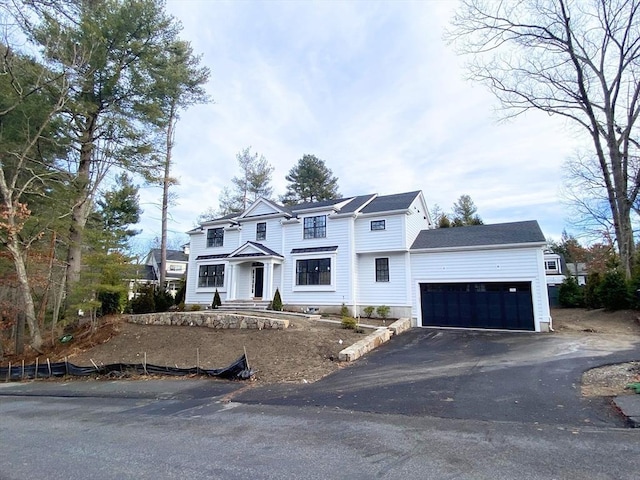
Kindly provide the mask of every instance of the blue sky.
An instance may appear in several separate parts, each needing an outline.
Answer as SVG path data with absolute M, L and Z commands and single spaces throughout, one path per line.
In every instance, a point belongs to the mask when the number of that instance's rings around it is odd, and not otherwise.
M 389 194 L 421 189 L 430 207 L 436 204 L 447 211 L 461 194 L 470 194 L 484 223 L 493 223 L 537 219 L 547 237 L 558 237 L 567 223 L 568 210 L 561 200 L 562 164 L 580 145 L 575 129 L 559 119 L 534 112 L 506 122 L 500 120 L 499 104 L 483 86 L 464 80 L 463 60 L 441 38 L 455 7 L 455 1 L 385 2 L 289 1 L 246 1 L 168 0 L 166 9 L 184 24 L 182 37 L 190 42 L 212 73 L 207 89 L 216 103 L 194 107 L 183 113 L 177 128 L 174 173 L 181 183 L 173 189 L 177 202 L 171 209 L 170 233 L 175 239 L 193 226 L 198 215 L 209 207 L 217 207 L 219 193 L 238 172 L 236 154 L 247 146 L 264 155 L 274 168 L 273 181 L 276 196 L 285 192 L 285 176 L 303 154 L 313 154 L 325 161 L 339 179 L 340 194 L 347 196 L 369 193 Z M 141 197 L 144 210 L 139 243 L 160 235 L 159 188 L 142 188 Z

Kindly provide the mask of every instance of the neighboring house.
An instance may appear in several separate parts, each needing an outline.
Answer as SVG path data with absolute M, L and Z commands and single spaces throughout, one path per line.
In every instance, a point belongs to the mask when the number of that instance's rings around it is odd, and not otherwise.
M 316 309 L 337 312 L 344 303 L 355 314 L 361 314 L 364 306 L 390 306 L 392 317 L 411 317 L 414 325 L 511 329 L 540 331 L 548 329 L 550 320 L 543 262 L 544 237 L 536 221 L 442 229 L 434 229 L 422 191 L 382 196 L 371 194 L 286 207 L 260 197 L 244 212 L 204 222 L 190 232 L 190 250 L 185 303 L 209 306 L 216 289 L 225 303 L 241 300 L 271 300 L 277 288 L 287 308 L 299 310 Z
M 586 271 L 586 264 L 582 263 L 566 263 L 562 255 L 549 251 L 545 251 L 544 256 L 545 274 L 550 306 L 554 307 L 559 306 L 559 288 L 563 281 L 569 276 L 575 277 L 579 285 L 584 286 L 586 283 L 587 272 Z
M 166 274 L 165 289 L 173 296 L 175 296 L 180 287 L 180 281 L 184 278 L 187 268 L 189 257 L 189 245 L 183 246 L 183 250 L 167 250 Z M 135 284 L 151 284 L 158 285 L 160 277 L 161 249 L 152 249 L 147 255 L 143 264 L 138 272 L 136 280 L 132 281 L 130 285 L 130 299 L 134 294 Z

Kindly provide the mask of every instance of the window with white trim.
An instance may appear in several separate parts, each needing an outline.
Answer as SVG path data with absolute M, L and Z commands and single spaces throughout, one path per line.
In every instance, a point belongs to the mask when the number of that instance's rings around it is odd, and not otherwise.
M 385 220 L 375 220 L 371 221 L 371 231 L 381 230 L 385 230 L 386 226 L 385 224 Z
M 224 286 L 224 276 L 225 264 L 215 264 L 213 265 L 201 265 L 199 268 L 198 287 L 211 287 L 220 288 Z
M 256 226 L 256 239 L 257 241 L 266 240 L 266 234 L 267 226 L 266 222 L 258 222 Z
M 207 247 L 222 247 L 224 240 L 224 228 L 212 228 L 207 230 Z
M 550 271 L 554 271 L 558 270 L 557 264 L 556 260 L 546 260 L 545 263 L 545 270 Z
M 318 238 L 326 238 L 326 215 L 320 215 L 322 216 L 305 217 L 303 225 L 303 239 Z
M 320 258 L 318 259 L 312 259 L 296 260 L 296 285 L 302 286 L 307 285 L 331 285 L 331 258 Z
M 375 260 L 376 282 L 389 282 L 389 258 L 376 258 Z

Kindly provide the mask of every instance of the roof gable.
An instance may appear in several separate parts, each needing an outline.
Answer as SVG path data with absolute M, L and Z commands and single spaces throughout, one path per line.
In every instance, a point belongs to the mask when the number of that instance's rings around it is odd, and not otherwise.
M 413 250 L 490 246 L 524 244 L 543 245 L 547 242 L 536 220 L 498 224 L 445 228 L 422 230 L 418 235 L 411 248 Z
M 288 213 L 284 208 L 277 204 L 263 197 L 260 197 L 247 208 L 238 218 L 241 219 L 245 218 L 250 217 L 279 214 L 284 214 L 288 215 Z
M 271 256 L 279 257 L 283 257 L 281 255 L 262 244 L 256 242 L 248 241 L 246 243 L 239 247 L 228 255 L 228 258 L 257 257 L 273 257 Z

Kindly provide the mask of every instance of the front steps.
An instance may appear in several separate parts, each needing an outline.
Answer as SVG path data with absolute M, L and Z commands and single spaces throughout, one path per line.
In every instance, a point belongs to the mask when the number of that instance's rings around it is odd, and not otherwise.
M 267 300 L 238 299 L 236 300 L 228 300 L 223 302 L 221 306 L 218 307 L 218 310 L 231 311 L 266 311 L 271 301 Z

